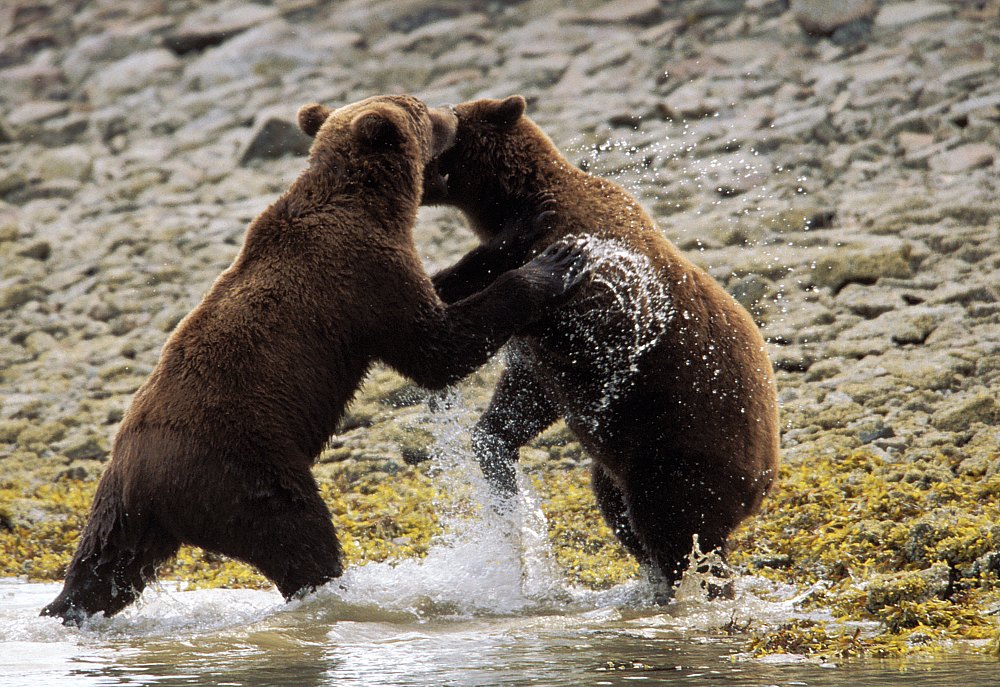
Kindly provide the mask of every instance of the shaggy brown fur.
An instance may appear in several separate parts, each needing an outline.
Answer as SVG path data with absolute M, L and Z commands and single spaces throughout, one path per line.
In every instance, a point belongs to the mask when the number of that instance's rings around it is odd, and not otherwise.
M 251 223 L 240 254 L 168 339 L 156 368 L 137 394 L 123 420 L 62 592 L 42 613 L 73 622 L 100 611 L 111 616 L 136 599 L 159 566 L 185 542 L 250 563 L 274 582 L 286 599 L 342 574 L 341 550 L 329 515 L 309 470 L 372 362 L 381 360 L 425 386 L 442 388 L 482 364 L 514 331 L 541 317 L 546 304 L 564 299 L 577 282 L 578 253 L 562 248 L 501 277 L 486 290 L 449 306 L 439 300 L 413 246 L 411 232 L 421 198 L 424 163 L 452 142 L 455 118 L 447 113 L 431 116 L 424 105 L 411 97 L 375 97 L 332 111 L 316 104 L 300 110 L 300 127 L 315 138 L 307 168 L 286 192 Z
M 447 190 L 426 189 L 424 203 L 448 203 L 464 212 L 483 244 L 433 280 L 444 300 L 459 299 L 553 242 L 586 231 L 595 278 L 559 313 L 512 340 L 510 361 L 490 405 L 475 429 L 477 454 L 484 473 L 497 492 L 506 496 L 516 491 L 514 465 L 521 447 L 561 416 L 593 458 L 593 488 L 604 517 L 626 549 L 672 584 L 684 570 L 696 534 L 702 550 L 723 549 L 730 531 L 759 508 L 777 470 L 779 433 L 773 377 L 764 342 L 750 317 L 718 283 L 682 255 L 662 234 L 636 200 L 618 185 L 576 169 L 524 113 L 525 101 L 516 95 L 504 100 L 474 100 L 439 113 L 456 112 L 458 121 L 455 144 L 427 168 L 430 175 L 449 174 Z M 512 209 L 541 194 L 552 214 L 549 227 L 510 224 Z M 639 262 L 601 262 L 594 252 L 618 246 Z

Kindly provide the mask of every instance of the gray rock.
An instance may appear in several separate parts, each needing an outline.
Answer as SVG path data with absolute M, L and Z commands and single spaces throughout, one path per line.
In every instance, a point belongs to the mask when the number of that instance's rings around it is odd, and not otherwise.
M 838 2 L 829 2 L 825 0 L 792 0 L 791 9 L 797 22 L 806 33 L 828 36 L 849 23 L 872 18 L 878 10 L 875 0 L 842 0 Z
M 957 174 L 979 168 L 991 166 L 998 157 L 998 151 L 996 147 L 987 143 L 970 143 L 935 155 L 928 161 L 932 171 L 948 174 Z
M 303 33 L 283 20 L 275 20 L 254 27 L 216 47 L 208 49 L 185 67 L 184 80 L 202 89 L 229 82 L 254 77 L 279 77 L 298 67 L 323 65 L 334 56 L 346 60 L 345 52 L 361 45 L 362 39 L 359 34 L 348 32 Z
M 863 444 L 870 444 L 876 441 L 884 439 L 894 438 L 896 435 L 892 427 L 884 424 L 880 418 L 869 418 L 853 424 L 852 428 L 856 433 L 858 440 Z
M 273 159 L 288 155 L 303 155 L 308 153 L 312 140 L 299 129 L 297 123 L 275 111 L 262 113 L 257 119 L 250 135 L 239 154 L 239 164 L 244 166 L 257 159 Z
M 946 18 L 952 16 L 953 8 L 947 4 L 918 1 L 888 4 L 881 8 L 876 19 L 876 25 L 882 27 L 897 28 L 918 22 Z
M 277 15 L 277 9 L 270 7 L 247 3 L 233 4 L 225 4 L 207 6 L 188 14 L 178 26 L 164 37 L 163 45 L 177 55 L 182 55 L 217 45 L 265 21 L 274 19 Z
M 943 284 L 930 295 L 929 303 L 958 303 L 968 306 L 978 303 L 996 303 L 1000 297 L 1000 282 L 995 282 L 992 286 L 986 283 L 951 283 Z
M 71 83 L 78 84 L 108 63 L 118 61 L 153 47 L 151 35 L 133 31 L 112 29 L 98 34 L 84 36 L 72 47 L 67 52 L 63 58 L 61 66 Z
M 867 286 L 855 283 L 849 283 L 838 292 L 836 299 L 837 304 L 860 316 L 870 319 L 904 306 L 905 304 L 898 290 L 873 285 Z
M 27 176 L 23 171 L 18 169 L 6 170 L 0 169 L 0 197 L 18 196 L 26 189 L 30 182 Z
M 813 280 L 817 285 L 829 287 L 836 292 L 851 283 L 873 284 L 884 277 L 907 278 L 913 275 L 909 262 L 912 250 L 911 245 L 887 242 L 885 246 L 860 250 L 840 249 L 817 260 L 813 273 Z
M 766 296 L 773 292 L 774 283 L 765 277 L 755 274 L 748 274 L 731 282 L 728 286 L 729 293 L 749 312 L 757 314 L 763 310 L 763 302 Z
M 934 330 L 943 323 L 950 320 L 961 320 L 964 316 L 963 308 L 955 306 L 912 306 L 887 312 L 873 319 L 862 322 L 843 333 L 843 337 L 849 339 L 870 339 L 887 337 L 897 345 L 922 344 Z
M 688 0 L 687 2 L 665 3 L 664 10 L 668 16 L 678 16 L 690 21 L 709 17 L 724 16 L 735 14 L 743 9 L 746 0 Z
M 810 134 L 821 124 L 828 120 L 828 108 L 824 105 L 811 107 L 791 109 L 777 117 L 770 126 L 778 132 L 787 136 L 795 137 Z
M 994 398 L 993 394 L 984 392 L 973 396 L 955 400 L 944 405 L 934 413 L 931 419 L 932 424 L 939 429 L 956 432 L 963 431 L 976 422 L 991 425 L 1000 424 L 1000 407 Z
M 700 79 L 682 85 L 671 93 L 662 103 L 661 110 L 665 117 L 669 119 L 694 119 L 711 116 L 719 111 L 725 104 L 723 100 L 712 92 L 712 81 L 705 79 Z
M 920 389 L 943 390 L 955 387 L 961 378 L 974 372 L 975 364 L 956 354 L 941 351 L 925 350 L 918 354 L 897 349 L 886 351 L 879 359 L 880 366 L 905 385 Z
M 45 293 L 40 287 L 32 284 L 15 284 L 0 290 L 0 312 L 19 308 L 24 305 L 36 299 L 44 297 Z
M 663 12 L 660 0 L 618 0 L 613 3 L 608 3 L 598 9 L 589 12 L 579 17 L 578 21 L 585 23 L 591 23 L 601 25 L 608 23 L 626 23 L 646 27 L 657 23 L 662 17 Z
M 956 66 L 941 73 L 936 80 L 942 84 L 950 90 L 958 89 L 964 91 L 971 91 L 991 77 L 995 75 L 997 70 L 997 65 L 987 60 L 979 60 Z
M 15 130 L 40 124 L 47 120 L 64 115 L 70 111 L 69 103 L 61 101 L 31 101 L 19 105 L 6 116 L 6 123 L 14 128 Z
M 93 165 L 93 156 L 84 146 L 74 145 L 44 151 L 35 162 L 35 174 L 44 180 L 57 179 L 70 179 L 82 182 L 87 181 L 90 177 Z
M 18 251 L 17 255 L 41 261 L 47 260 L 51 255 L 51 245 L 46 241 L 37 241 Z
M 971 114 L 980 113 L 986 116 L 994 118 L 1000 117 L 1000 93 L 983 96 L 972 97 L 951 105 L 948 112 L 952 118 L 967 116 Z
M 5 84 L 4 94 L 1 98 L 6 98 L 13 102 L 21 102 L 52 99 L 65 94 L 66 90 L 65 81 L 65 76 L 62 70 L 55 66 L 43 64 L 25 64 L 0 70 L 0 82 Z
M 72 460 L 96 460 L 103 459 L 109 451 L 109 447 L 106 441 L 102 437 L 90 434 L 80 437 L 72 437 L 66 440 L 58 450 L 66 458 Z
M 83 85 L 85 89 L 94 101 L 100 103 L 111 102 L 125 94 L 137 91 L 150 85 L 161 84 L 171 80 L 182 67 L 182 63 L 169 50 L 157 48 L 134 54 L 103 67 L 92 74 Z

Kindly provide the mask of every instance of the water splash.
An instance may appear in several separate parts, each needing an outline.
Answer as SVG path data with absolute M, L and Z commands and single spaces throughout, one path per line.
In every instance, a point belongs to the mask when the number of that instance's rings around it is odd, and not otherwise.
M 538 499 L 528 481 L 521 477 L 516 508 L 500 510 L 468 446 L 468 429 L 473 423 L 474 413 L 455 390 L 438 402 L 439 412 L 427 414 L 425 428 L 435 436 L 433 475 L 441 492 L 451 495 L 447 501 L 437 504 L 444 533 L 438 537 L 424 558 L 382 563 L 368 563 L 348 569 L 339 582 L 330 584 L 322 593 L 349 604 L 375 606 L 411 614 L 419 618 L 460 618 L 545 612 L 559 609 L 571 599 L 554 562 L 548 539 L 547 524 Z
M 579 419 L 598 427 L 603 414 L 632 383 L 644 355 L 655 347 L 675 316 L 667 281 L 645 254 L 635 251 L 622 241 L 589 236 L 568 237 L 586 251 L 593 276 L 585 295 L 574 301 L 574 306 L 560 311 L 557 329 L 564 334 L 572 362 L 585 363 L 602 386 L 588 406 L 575 412 Z

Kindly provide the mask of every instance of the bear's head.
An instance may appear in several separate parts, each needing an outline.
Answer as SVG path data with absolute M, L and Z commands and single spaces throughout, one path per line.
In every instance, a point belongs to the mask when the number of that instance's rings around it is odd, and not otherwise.
M 476 221 L 476 217 L 507 205 L 509 199 L 518 197 L 537 185 L 541 167 L 546 164 L 564 162 L 550 139 L 525 115 L 526 101 L 521 95 L 515 95 L 502 99 L 482 99 L 430 110 L 433 115 L 440 117 L 452 112 L 457 119 L 457 126 L 452 144 L 426 166 L 426 176 L 446 180 L 446 185 L 425 184 L 422 204 L 447 204 L 460 208 L 473 218 L 473 228 L 480 232 L 476 225 L 492 223 Z
M 424 175 L 424 167 L 429 161 L 442 154 L 454 141 L 457 122 L 455 114 L 447 110 L 430 111 L 420 100 L 407 95 L 376 96 L 334 109 L 315 103 L 303 106 L 299 109 L 297 117 L 300 129 L 314 140 L 310 150 L 311 162 L 321 161 L 338 168 L 338 161 L 354 160 L 351 169 L 367 169 L 373 167 L 372 160 L 387 160 L 401 172 L 406 171 L 398 166 L 403 162 L 412 164 L 418 179 Z M 443 185 L 444 181 L 431 174 L 426 177 L 430 183 Z

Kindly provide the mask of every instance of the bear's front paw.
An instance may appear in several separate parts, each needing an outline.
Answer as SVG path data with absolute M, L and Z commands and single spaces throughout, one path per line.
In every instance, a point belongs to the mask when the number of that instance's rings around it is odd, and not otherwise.
M 524 276 L 538 289 L 548 305 L 557 305 L 566 301 L 584 284 L 589 281 L 588 256 L 583 247 L 578 244 L 561 241 L 548 247 L 544 252 L 520 269 Z
M 515 202 L 501 230 L 489 243 L 490 249 L 507 256 L 509 264 L 521 265 L 531 256 L 535 244 L 543 240 L 552 228 L 556 212 L 556 202 L 554 196 L 546 191 L 541 191 Z

